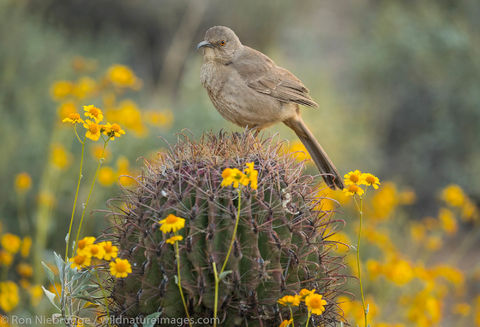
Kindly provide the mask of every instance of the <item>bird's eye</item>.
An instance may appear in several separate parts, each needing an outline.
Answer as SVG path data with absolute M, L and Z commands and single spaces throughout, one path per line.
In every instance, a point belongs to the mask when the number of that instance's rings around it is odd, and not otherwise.
M 225 46 L 226 42 L 223 40 L 222 40 L 219 42 L 220 46 Z

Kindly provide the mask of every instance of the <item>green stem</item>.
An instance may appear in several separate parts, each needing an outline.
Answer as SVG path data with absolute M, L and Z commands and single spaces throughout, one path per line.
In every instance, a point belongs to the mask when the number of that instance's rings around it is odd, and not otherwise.
M 291 307 L 289 304 L 290 315 L 290 319 L 292 322 L 292 327 L 294 327 L 293 314 L 293 312 Z M 308 325 L 308 322 L 307 323 Z
M 364 198 L 360 197 L 359 216 L 359 226 L 358 237 L 356 253 L 357 261 L 358 278 L 359 280 L 361 297 L 362 301 L 362 305 L 364 314 L 364 319 L 365 327 L 368 327 L 367 320 L 367 315 L 368 313 L 365 305 L 365 301 L 361 273 L 360 252 L 361 230 L 362 230 L 363 210 L 363 199 Z
M 101 157 L 98 163 L 95 173 L 94 177 L 91 184 L 87 199 L 83 208 L 80 221 L 77 232 L 75 242 L 75 250 L 76 250 L 84 219 L 84 218 L 93 190 L 99 171 L 104 160 L 103 155 L 104 157 L 105 150 L 108 142 L 108 138 L 106 142 L 105 140 L 104 146 L 102 150 Z
M 188 323 L 190 327 L 192 326 L 191 323 L 189 314 L 188 310 L 184 296 L 181 284 L 180 262 L 180 259 L 178 241 L 176 241 L 175 244 L 175 253 L 177 264 L 177 283 L 182 301 L 185 311 L 186 315 L 188 319 Z M 176 237 L 176 232 L 175 235 Z
M 238 188 L 238 203 L 237 214 L 233 233 L 228 250 L 226 256 L 225 260 L 222 267 L 220 271 L 220 275 L 223 272 L 226 267 L 232 249 L 235 241 L 239 222 L 241 207 L 241 190 L 242 189 Z
M 308 310 L 307 322 L 305 327 L 308 327 L 311 316 L 311 310 Z
M 82 177 L 82 173 L 84 157 L 85 147 L 85 138 L 86 140 L 85 136 L 82 143 L 81 141 L 82 146 L 80 163 L 79 172 L 76 190 L 71 216 L 69 228 L 67 236 L 65 255 L 65 261 L 68 262 L 68 253 L 69 245 L 71 237 L 71 233 L 73 224 L 77 201 Z M 75 132 L 78 138 L 78 135 L 75 129 Z
M 106 307 L 107 320 L 108 326 L 111 327 L 110 316 L 109 310 L 108 301 L 106 294 L 99 277 L 98 273 L 96 269 L 94 269 L 95 275 L 100 288 L 104 299 L 105 309 Z
M 218 299 L 218 293 L 219 279 L 215 262 L 212 263 L 213 267 L 215 280 L 215 286 L 214 305 L 214 316 L 213 327 L 216 327 L 217 323 L 217 317 Z

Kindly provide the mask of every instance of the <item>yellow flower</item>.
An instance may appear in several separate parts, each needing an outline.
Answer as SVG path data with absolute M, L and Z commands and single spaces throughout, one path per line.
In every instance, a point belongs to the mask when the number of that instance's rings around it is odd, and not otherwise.
M 185 224 L 185 219 L 176 216 L 172 214 L 169 214 L 166 218 L 158 222 L 161 224 L 160 229 L 163 233 L 176 232 L 181 229 L 184 228 Z
M 310 295 L 315 293 L 315 289 L 310 290 L 306 289 L 302 289 L 299 293 L 300 296 L 302 300 L 304 300 L 306 296 Z
M 379 187 L 378 185 L 380 184 L 379 179 L 379 178 L 369 173 L 362 173 L 361 176 L 361 180 L 360 184 L 365 184 L 363 185 L 372 186 L 374 189 L 378 189 Z
M 70 114 L 77 113 L 77 109 L 75 104 L 74 102 L 68 101 L 69 102 L 64 102 L 58 106 L 57 111 L 59 117 L 62 121 L 70 116 Z
M 388 279 L 394 283 L 398 285 L 404 285 L 409 282 L 415 277 L 415 273 L 413 267 L 411 263 L 405 260 L 398 258 L 393 257 L 383 268 L 383 271 Z
M 73 95 L 80 99 L 90 96 L 95 92 L 96 84 L 95 80 L 89 77 L 85 76 L 80 78 L 74 86 L 72 92 Z
M 12 326 L 8 323 L 8 317 L 4 315 L 0 314 L 0 327 L 8 327 Z
M 118 278 L 122 278 L 127 277 L 128 274 L 132 272 L 131 265 L 128 261 L 129 260 L 117 258 L 114 263 L 113 260 L 110 264 L 110 271 L 111 275 Z
M 6 312 L 9 312 L 16 308 L 19 302 L 19 298 L 18 287 L 14 282 L 10 281 L 0 282 L 0 309 Z
M 50 90 L 51 96 L 52 94 L 53 99 L 58 100 L 62 99 L 70 95 L 73 90 L 73 83 L 69 81 L 56 81 L 52 86 Z
M 443 201 L 444 201 L 451 206 L 455 207 L 459 207 L 462 206 L 466 198 L 466 197 L 461 187 L 455 184 L 451 184 L 446 187 L 442 190 L 441 197 Z
M 19 193 L 24 193 L 30 189 L 32 184 L 32 180 L 29 174 L 25 172 L 24 172 L 17 174 L 15 178 L 15 184 L 14 182 L 15 190 Z
M 94 257 L 99 259 L 103 259 L 105 254 L 105 251 L 102 245 L 98 244 L 90 244 L 82 251 L 82 255 L 89 257 Z
M 295 159 L 296 161 L 300 162 L 311 159 L 311 157 L 309 153 L 301 141 L 297 140 L 290 142 L 290 146 L 285 150 L 281 152 L 283 152 L 288 155 L 289 155 Z
M 332 242 L 334 250 L 339 253 L 345 253 L 349 251 L 350 247 L 349 248 L 350 240 L 346 233 L 340 232 L 336 232 L 332 234 L 328 236 L 328 238 L 324 239 L 328 242 Z
M 299 306 L 301 300 L 301 296 L 297 295 L 287 295 L 285 296 L 284 296 L 277 301 L 280 305 L 287 306 Z
M 327 303 L 320 294 L 311 294 L 305 298 L 305 303 L 308 309 L 312 313 L 317 315 L 321 315 L 325 310 L 325 307 L 324 307 Z
M 16 235 L 9 233 L 5 233 L 7 234 L 2 235 L 0 242 L 3 248 L 8 252 L 12 254 L 16 254 L 19 250 L 21 245 L 21 239 Z
M 344 187 L 343 192 L 347 194 L 348 195 L 352 195 L 350 196 L 356 195 L 361 196 L 364 192 L 364 190 L 362 188 L 355 184 L 349 184 L 345 189 Z
M 370 259 L 366 261 L 366 266 L 368 273 L 368 277 L 372 279 L 375 279 L 383 273 L 384 273 L 383 268 L 383 266 L 377 261 Z
M 223 180 L 221 184 L 222 187 L 228 186 L 233 184 L 233 188 L 238 188 L 240 183 L 241 184 L 245 186 L 248 185 L 249 181 L 245 174 L 244 174 L 239 170 L 235 168 L 227 168 L 223 170 L 222 175 Z
M 64 123 L 68 123 L 75 124 L 80 123 L 78 124 L 83 124 L 84 122 L 81 118 L 79 114 L 75 112 L 68 114 L 68 116 L 61 121 Z
M 257 189 L 258 177 L 258 172 L 254 167 L 254 162 L 249 162 L 251 163 L 246 163 L 247 168 L 244 169 L 245 174 L 248 179 L 250 183 L 250 187 L 255 190 Z
M 78 254 L 74 257 L 70 258 L 69 262 L 70 261 L 72 262 L 71 267 L 73 268 L 82 269 L 82 268 L 90 266 L 91 262 L 91 257 L 87 255 L 83 254 Z
M 106 149 L 104 151 L 104 146 L 99 144 L 95 144 L 94 142 L 91 147 L 91 154 L 95 159 L 99 160 L 103 158 L 105 162 L 106 161 L 110 159 L 111 152 Z M 103 157 L 102 155 L 103 152 Z
M 148 111 L 144 114 L 145 120 L 148 123 L 154 126 L 166 128 L 172 127 L 171 126 L 173 122 L 173 114 L 171 110 L 167 110 L 159 111 L 151 110 L 149 111 Z
M 293 322 L 293 319 L 289 319 L 291 320 L 283 320 L 281 324 L 280 323 L 279 327 L 286 327 L 290 326 Z
M 37 306 L 42 298 L 44 293 L 42 288 L 41 285 L 34 285 L 29 288 L 30 297 L 32 306 Z
M 0 249 L 0 264 L 4 266 L 10 266 L 13 260 L 13 256 L 9 253 L 6 251 Z
M 94 141 L 96 141 L 100 138 L 101 130 L 101 126 L 96 123 L 89 120 L 86 120 L 83 126 L 87 129 L 86 136 L 88 138 Z
M 104 255 L 103 259 L 108 261 L 112 259 L 112 258 L 116 258 L 118 254 L 118 247 L 114 246 L 111 241 L 108 241 L 99 243 L 103 248 L 104 250 Z
M 97 124 L 103 120 L 103 114 L 101 110 L 93 105 L 86 105 L 88 106 L 83 106 L 85 116 L 90 118 L 94 119 Z
M 130 170 L 129 166 L 130 166 L 129 162 L 127 158 L 122 156 L 118 158 L 117 163 L 117 169 L 118 183 L 122 186 L 129 186 L 134 184 L 135 183 L 135 179 L 131 177 L 134 173 Z
M 126 129 L 131 130 L 135 133 L 137 137 L 143 137 L 147 135 L 148 130 L 145 125 L 142 119 L 142 115 L 140 110 L 135 102 L 131 100 L 125 100 L 120 102 L 117 109 L 111 108 L 106 112 L 108 120 L 116 122 L 122 126 Z
M 352 171 L 344 175 L 344 179 L 345 185 L 357 185 L 361 184 L 362 180 L 362 173 L 358 170 L 354 170 L 356 171 Z
M 95 242 L 95 237 L 88 236 L 90 237 L 85 237 L 82 239 L 78 241 L 77 250 L 78 253 L 82 253 L 87 247 Z
M 110 123 L 106 123 L 103 127 L 103 133 L 111 139 L 109 140 L 114 140 L 116 136 L 117 137 L 121 137 L 120 136 L 125 134 L 125 132 L 119 125 L 115 123 L 111 124 Z
M 50 163 L 51 161 L 52 165 L 61 170 L 63 170 L 67 168 L 70 164 L 71 160 L 71 154 L 67 152 L 63 146 L 64 145 L 58 144 L 53 144 L 51 150 L 50 159 Z
M 113 169 L 114 168 L 107 166 L 105 166 L 100 168 L 98 176 L 98 182 L 103 186 L 111 186 L 117 179 L 117 175 Z
M 179 241 L 183 240 L 183 237 L 180 235 L 176 235 L 172 237 L 171 237 L 165 241 L 167 242 L 165 243 L 172 244 L 172 245 Z
M 441 208 L 439 212 L 439 218 L 442 229 L 449 235 L 453 235 L 457 232 L 458 228 L 457 222 L 454 214 L 451 210 L 443 208 Z
M 139 82 L 133 71 L 126 66 L 122 65 L 113 65 L 108 69 L 107 74 L 107 78 L 115 85 L 121 87 L 134 87 L 139 84 Z
M 28 278 L 32 277 L 33 273 L 33 269 L 31 265 L 25 263 L 21 263 L 17 265 L 17 271 L 21 277 Z

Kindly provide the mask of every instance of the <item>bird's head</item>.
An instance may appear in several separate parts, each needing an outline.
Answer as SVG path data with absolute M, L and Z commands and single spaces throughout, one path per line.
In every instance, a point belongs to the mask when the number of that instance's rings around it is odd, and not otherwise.
M 205 35 L 204 41 L 200 42 L 197 46 L 197 49 L 203 49 L 203 52 L 205 60 L 213 60 L 225 64 L 231 62 L 234 56 L 236 51 L 242 47 L 242 44 L 237 36 L 230 28 L 223 26 L 215 26 L 208 29 Z

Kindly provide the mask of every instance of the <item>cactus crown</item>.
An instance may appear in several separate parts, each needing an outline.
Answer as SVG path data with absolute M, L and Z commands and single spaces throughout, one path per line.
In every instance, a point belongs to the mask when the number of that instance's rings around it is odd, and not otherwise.
M 184 135 L 156 162 L 147 162 L 137 187 L 126 191 L 121 199 L 125 204 L 112 209 L 111 213 L 116 223 L 112 231 L 106 232 L 104 236 L 117 242 L 122 250 L 121 257 L 126 258 L 132 263 L 133 271 L 126 279 L 110 279 L 111 301 L 110 311 L 113 315 L 132 317 L 158 312 L 167 317 L 185 317 L 176 282 L 176 261 L 172 245 L 164 243 L 168 237 L 160 232 L 158 222 L 171 213 L 186 219 L 185 228 L 179 232 L 185 238 L 180 243 L 181 281 L 190 315 L 194 317 L 213 317 L 214 279 L 212 264 L 222 265 L 232 233 L 238 202 L 238 193 L 232 187 L 221 187 L 223 169 L 229 167 L 243 169 L 246 162 L 254 162 L 259 173 L 258 190 L 242 189 L 241 212 L 237 237 L 226 269 L 228 273 L 220 282 L 218 315 L 222 326 L 277 326 L 282 318 L 288 318 L 288 309 L 278 305 L 277 301 L 282 295 L 298 293 L 302 288 L 315 289 L 327 300 L 326 312 L 313 318 L 316 324 L 335 325 L 341 318 L 335 299 L 345 281 L 340 272 L 344 261 L 331 253 L 331 243 L 325 240 L 327 230 L 331 230 L 331 216 L 319 210 L 319 203 L 314 186 L 314 177 L 302 174 L 303 165 L 281 151 L 282 143 L 275 138 L 255 138 L 250 132 L 232 133 L 204 134 L 197 142 Z M 297 308 L 297 317 L 307 316 Z

